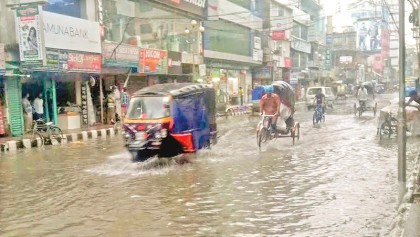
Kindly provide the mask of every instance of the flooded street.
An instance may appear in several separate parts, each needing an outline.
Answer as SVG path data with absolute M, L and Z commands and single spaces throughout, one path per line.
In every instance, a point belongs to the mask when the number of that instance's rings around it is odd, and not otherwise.
M 145 163 L 131 163 L 129 155 L 124 149 L 122 140 L 118 138 L 76 143 L 53 147 L 49 146 L 42 150 L 19 151 L 15 153 L 1 154 L 0 165 L 0 236 L 213 236 L 387 236 L 393 225 L 398 202 L 396 138 L 380 142 L 376 132 L 377 119 L 368 111 L 360 118 L 353 116 L 352 103 L 348 102 L 326 112 L 326 122 L 320 126 L 312 126 L 312 112 L 298 112 L 295 119 L 301 122 L 301 139 L 294 146 L 290 138 L 272 140 L 259 151 L 256 143 L 255 128 L 259 118 L 246 116 L 223 119 L 219 122 L 220 135 L 219 143 L 210 150 L 201 151 L 190 164 L 179 165 L 172 162 L 160 162 L 155 158 Z M 408 146 L 408 159 L 413 158 L 416 140 L 410 138 Z M 379 105 L 384 106 L 385 99 Z

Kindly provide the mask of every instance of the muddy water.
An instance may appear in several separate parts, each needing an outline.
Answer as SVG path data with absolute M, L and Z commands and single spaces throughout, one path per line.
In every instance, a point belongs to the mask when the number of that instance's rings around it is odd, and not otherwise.
M 395 140 L 380 141 L 376 135 L 376 119 L 369 113 L 359 118 L 344 112 L 346 108 L 336 108 L 341 113 L 328 113 L 325 124 L 313 127 L 311 120 L 311 112 L 300 113 L 296 118 L 302 122 L 301 140 L 293 147 L 291 139 L 278 139 L 265 143 L 261 152 L 257 149 L 254 128 L 258 118 L 236 118 L 220 121 L 221 137 L 217 146 L 191 157 L 192 163 L 180 165 L 170 161 L 154 159 L 142 164 L 132 164 L 119 139 L 93 141 L 86 143 L 75 143 L 60 147 L 47 147 L 43 150 L 19 151 L 14 154 L 2 154 L 0 162 L 0 236 L 386 236 L 392 227 L 397 205 L 397 157 Z M 416 141 L 411 140 L 409 146 L 409 157 L 413 157 Z

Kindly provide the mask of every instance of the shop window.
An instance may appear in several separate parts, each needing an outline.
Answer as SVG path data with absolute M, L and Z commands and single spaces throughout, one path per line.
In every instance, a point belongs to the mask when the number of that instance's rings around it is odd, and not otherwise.
M 238 5 L 247 9 L 251 9 L 251 0 L 227 0 Z
M 212 51 L 223 52 L 241 55 L 247 56 L 251 56 L 251 42 L 250 31 L 246 28 L 232 23 L 220 21 L 218 22 L 208 22 L 205 27 L 206 27 L 205 36 L 206 34 L 206 39 L 205 48 Z
M 80 18 L 81 16 L 81 7 L 80 0 L 49 0 L 47 5 L 43 5 L 43 10 L 45 10 L 51 12 L 65 15 Z

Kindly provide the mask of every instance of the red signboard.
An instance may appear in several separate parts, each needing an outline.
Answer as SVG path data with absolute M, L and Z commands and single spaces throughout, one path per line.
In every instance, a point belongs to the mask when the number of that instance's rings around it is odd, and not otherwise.
M 284 64 L 285 68 L 291 68 L 292 66 L 292 61 L 290 57 L 284 57 Z
M 272 31 L 272 40 L 285 40 L 285 31 L 283 30 L 274 30 L 276 31 Z
M 4 121 L 3 117 L 4 119 L 2 104 L 0 100 L 0 135 L 4 135 L 5 133 Z
M 77 53 L 68 53 L 68 70 L 70 71 L 74 71 L 95 72 L 100 72 L 102 63 L 102 60 L 101 55 L 97 54 Z
M 152 49 L 146 48 L 142 48 L 141 50 L 140 48 L 140 53 L 139 72 L 142 73 L 165 74 L 169 73 L 168 72 L 168 51 L 162 50 Z

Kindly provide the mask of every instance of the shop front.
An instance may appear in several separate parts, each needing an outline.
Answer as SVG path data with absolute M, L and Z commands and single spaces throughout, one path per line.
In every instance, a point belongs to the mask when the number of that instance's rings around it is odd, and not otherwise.
M 28 99 L 33 106 L 35 103 L 33 119 L 41 118 L 47 121 L 52 121 L 63 130 L 80 128 L 94 125 L 97 120 L 95 110 L 94 100 L 100 89 L 97 85 L 98 77 L 102 67 L 101 46 L 98 23 L 81 19 L 43 11 L 42 15 L 44 31 L 37 31 L 38 35 L 44 34 L 38 40 L 38 50 L 43 52 L 38 59 L 39 63 L 34 63 L 31 57 L 22 58 L 30 54 L 21 51 L 26 49 L 25 37 L 19 37 L 19 47 L 21 52 L 21 70 L 28 72 L 29 77 L 23 77 L 14 82 L 8 84 L 18 86 L 15 94 L 17 107 L 21 112 L 23 98 Z M 31 118 L 21 113 L 10 113 L 11 120 L 19 121 L 23 124 Z M 12 135 L 18 135 L 31 128 L 21 127 L 21 132 L 12 130 Z M 10 107 L 9 112 L 14 111 Z M 11 128 L 16 126 L 11 124 Z
M 249 65 L 229 63 L 225 62 L 218 62 L 209 59 L 205 61 L 207 69 L 206 82 L 211 83 L 216 90 L 216 98 L 219 111 L 228 106 L 239 106 L 247 104 L 249 100 L 249 95 L 252 89 L 252 76 Z

